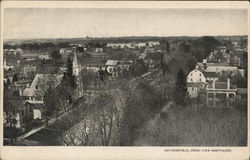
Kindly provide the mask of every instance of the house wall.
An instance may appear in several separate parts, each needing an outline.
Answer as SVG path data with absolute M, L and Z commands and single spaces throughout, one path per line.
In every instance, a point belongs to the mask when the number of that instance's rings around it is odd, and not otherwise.
M 187 78 L 187 82 L 206 82 L 206 78 L 204 76 L 202 72 L 196 69 L 192 71 L 188 74 Z
M 198 95 L 198 88 L 196 87 L 187 87 L 187 90 L 189 94 L 190 98 L 196 98 Z
M 206 69 L 207 72 L 211 72 L 222 73 L 224 71 L 229 72 L 227 71 L 235 73 L 239 70 L 238 69 L 237 67 L 229 66 L 208 66 Z
M 33 115 L 34 113 L 33 118 L 34 119 L 42 119 L 42 111 L 39 109 L 33 109 Z
M 112 77 L 118 77 L 119 73 L 118 71 L 119 67 L 120 66 L 107 66 L 107 71 L 112 74 Z

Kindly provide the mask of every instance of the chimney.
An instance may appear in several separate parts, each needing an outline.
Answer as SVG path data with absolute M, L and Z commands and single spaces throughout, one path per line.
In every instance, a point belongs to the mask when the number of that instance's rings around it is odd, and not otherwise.
M 230 89 L 230 78 L 227 78 L 227 89 Z
M 215 80 L 213 80 L 212 85 L 212 89 L 215 89 Z

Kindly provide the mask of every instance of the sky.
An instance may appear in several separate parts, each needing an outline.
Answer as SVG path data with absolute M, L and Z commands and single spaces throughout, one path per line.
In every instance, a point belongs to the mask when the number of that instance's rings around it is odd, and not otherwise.
M 96 9 L 92 8 L 15 8 L 8 8 L 4 10 L 4 39 L 12 39 L 53 38 L 77 38 L 89 36 L 90 37 L 108 37 L 131 36 L 188 36 L 219 35 L 247 35 L 247 9 L 153 9 L 123 8 L 119 9 L 115 8 L 100 8 Z

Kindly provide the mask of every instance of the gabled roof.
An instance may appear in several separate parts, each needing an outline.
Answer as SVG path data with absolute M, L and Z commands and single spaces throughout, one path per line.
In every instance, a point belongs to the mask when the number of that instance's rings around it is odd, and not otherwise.
M 25 88 L 23 92 L 23 96 L 32 97 L 30 96 L 39 97 L 43 96 L 44 92 L 40 89 L 30 88 Z
M 49 81 L 53 81 L 58 80 L 56 81 L 60 82 L 60 80 L 63 76 L 63 74 L 36 74 L 36 75 L 33 81 L 32 82 L 30 89 L 31 88 L 35 88 L 37 84 L 38 85 L 39 85 L 39 81 L 41 81 L 41 83 L 45 84 L 49 82 Z
M 107 60 L 106 65 L 112 66 L 117 65 L 119 61 L 117 60 Z
M 227 63 L 206 63 L 206 65 L 207 67 L 212 66 L 229 66 L 229 64 Z M 201 62 L 199 62 L 197 63 L 198 67 L 203 68 L 204 66 L 205 65 Z
M 215 89 L 227 89 L 227 82 L 222 82 L 216 81 L 215 84 Z M 235 85 L 230 84 L 230 89 L 237 89 Z M 208 89 L 212 89 L 212 83 L 208 85 Z

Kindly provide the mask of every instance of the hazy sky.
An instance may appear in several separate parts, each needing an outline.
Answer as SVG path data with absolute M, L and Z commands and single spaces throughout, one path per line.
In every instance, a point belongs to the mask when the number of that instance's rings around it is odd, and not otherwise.
M 56 9 L 32 9 L 30 8 L 22 9 L 9 8 L 4 10 L 4 39 L 25 38 L 65 38 L 84 37 L 88 36 L 93 37 L 129 36 L 190 36 L 213 35 L 247 35 L 247 10 L 239 9 L 106 9 Z

